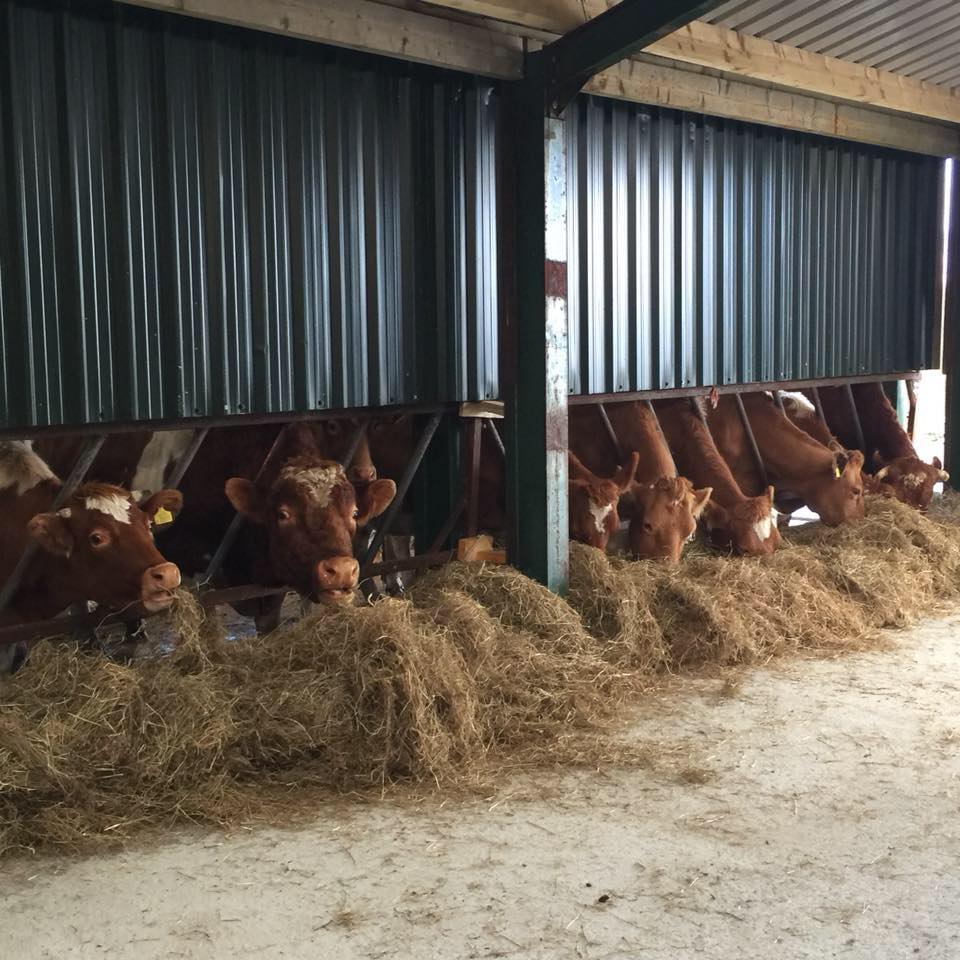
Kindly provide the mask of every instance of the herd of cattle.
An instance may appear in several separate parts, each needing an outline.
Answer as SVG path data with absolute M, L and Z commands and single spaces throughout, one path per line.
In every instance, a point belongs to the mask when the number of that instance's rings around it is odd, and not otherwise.
M 79 602 L 149 613 L 168 608 L 183 575 L 202 576 L 237 512 L 248 519 L 223 563 L 222 578 L 229 584 L 288 585 L 315 603 L 340 603 L 352 599 L 360 573 L 354 555 L 358 531 L 388 508 L 415 443 L 410 417 L 386 416 L 373 420 L 346 466 L 354 424 L 346 419 L 293 423 L 278 434 L 276 425 L 212 429 L 176 490 L 162 488 L 189 442 L 191 431 L 123 434 L 108 438 L 87 474 L 97 481 L 83 484 L 55 511 L 61 480 L 79 456 L 82 440 L 0 441 L 0 583 L 7 581 L 31 541 L 39 546 L 0 620 L 0 625 L 50 618 Z M 843 388 L 820 388 L 822 418 L 798 395 L 781 405 L 767 392 L 741 397 L 754 437 L 745 429 L 735 396 L 694 404 L 686 398 L 607 405 L 608 431 L 594 406 L 570 407 L 569 518 L 571 538 L 603 550 L 625 519 L 629 552 L 635 557 L 675 562 L 699 525 L 712 546 L 747 555 L 769 554 L 781 543 L 776 516 L 806 505 L 832 526 L 864 516 L 864 492 L 895 497 L 922 510 L 929 506 L 935 483 L 949 479 L 939 460 L 922 463 L 878 383 L 853 386 L 859 424 Z M 481 459 L 477 509 L 481 528 L 496 533 L 504 526 L 503 457 L 486 449 Z M 238 610 L 264 615 L 263 600 Z

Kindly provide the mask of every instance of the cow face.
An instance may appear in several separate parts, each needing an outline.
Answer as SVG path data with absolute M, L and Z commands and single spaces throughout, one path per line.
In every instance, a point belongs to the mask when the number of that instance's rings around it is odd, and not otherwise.
M 37 514 L 28 523 L 29 534 L 45 551 L 48 558 L 42 564 L 42 581 L 48 596 L 55 597 L 61 609 L 75 602 L 89 600 L 109 609 L 127 609 L 137 605 L 150 614 L 171 606 L 174 589 L 180 585 L 180 572 L 176 565 L 165 560 L 154 545 L 152 529 L 154 524 L 172 520 L 182 507 L 182 496 L 175 490 L 163 490 L 138 505 L 125 489 L 102 484 L 87 484 L 78 489 L 60 512 Z
M 358 528 L 385 510 L 395 496 L 396 486 L 391 480 L 374 480 L 357 493 L 338 462 L 301 456 L 288 462 L 268 489 L 262 490 L 249 480 L 232 477 L 225 485 L 226 495 L 236 510 L 262 526 L 266 534 L 269 571 L 276 582 L 289 585 L 314 602 L 332 604 L 351 602 L 358 582 L 359 566 L 353 555 L 353 539 Z
M 703 513 L 703 519 L 709 541 L 715 547 L 732 550 L 736 553 L 753 556 L 766 555 L 775 552 L 781 540 L 777 524 L 777 512 L 774 506 L 774 489 L 771 485 L 761 496 L 745 499 L 731 507 L 724 507 L 712 500 L 708 502 Z
M 927 509 L 932 499 L 935 483 L 949 481 L 949 474 L 943 468 L 940 459 L 935 457 L 930 465 L 914 457 L 901 457 L 893 460 L 882 466 L 873 478 L 878 485 L 877 492 L 886 495 L 891 495 L 902 502 L 923 511 Z
M 671 564 L 678 564 L 684 543 L 693 537 L 698 519 L 710 498 L 712 488 L 696 490 L 686 478 L 674 477 L 662 477 L 653 484 L 634 484 L 632 488 L 634 513 L 629 530 L 630 553 L 636 559 L 655 559 Z
M 590 472 L 570 453 L 569 458 L 570 462 L 569 491 L 569 538 L 603 551 L 606 550 L 610 537 L 618 530 L 620 522 L 618 503 L 620 498 L 630 487 L 633 482 L 640 456 L 634 452 L 627 467 L 620 467 L 612 479 L 601 479 Z
M 362 421 L 355 419 L 324 419 L 315 426 L 315 437 L 318 448 L 326 459 L 340 461 L 344 460 L 356 431 L 362 425 Z M 372 461 L 369 444 L 370 426 L 362 435 L 347 469 L 347 477 L 351 482 L 359 485 L 370 483 L 377 479 L 377 471 Z
M 862 473 L 864 458 L 860 450 L 834 454 L 834 465 L 829 471 L 812 477 L 804 492 L 804 498 L 811 509 L 817 513 L 826 525 L 833 526 L 864 518 L 864 487 Z

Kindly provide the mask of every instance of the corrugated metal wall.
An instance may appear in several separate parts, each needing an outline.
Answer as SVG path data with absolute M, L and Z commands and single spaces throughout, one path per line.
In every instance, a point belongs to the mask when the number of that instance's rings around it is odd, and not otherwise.
M 741 123 L 583 96 L 569 124 L 569 289 L 571 393 L 596 393 L 905 371 L 929 365 L 936 309 L 938 186 L 943 161 Z
M 313 409 L 492 397 L 497 393 L 495 101 L 490 85 L 472 79 L 108 3 L 0 2 L 0 427 Z

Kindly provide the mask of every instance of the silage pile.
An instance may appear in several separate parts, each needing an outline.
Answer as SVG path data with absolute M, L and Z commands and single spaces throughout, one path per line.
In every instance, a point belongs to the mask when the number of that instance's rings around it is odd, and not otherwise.
M 45 642 L 34 649 L 26 667 L 0 691 L 0 850 L 55 845 L 68 847 L 126 836 L 140 826 L 185 822 L 228 823 L 278 809 L 304 809 L 304 789 L 363 791 L 403 782 L 466 783 L 509 765 L 561 758 L 597 761 L 597 755 L 577 747 L 577 736 L 621 716 L 623 700 L 659 674 L 701 664 L 755 662 L 795 649 L 857 649 L 875 640 L 877 627 L 902 625 L 941 602 L 960 596 L 960 528 L 949 500 L 928 518 L 894 501 L 872 500 L 865 522 L 835 530 L 811 526 L 789 534 L 782 550 L 766 560 L 721 557 L 694 549 L 677 570 L 609 558 L 585 547 L 572 547 L 570 597 L 562 600 L 508 568 L 454 564 L 421 578 L 411 598 L 310 616 L 265 638 L 227 643 L 217 618 L 206 619 L 186 594 L 175 615 L 180 644 L 172 655 L 127 666 Z

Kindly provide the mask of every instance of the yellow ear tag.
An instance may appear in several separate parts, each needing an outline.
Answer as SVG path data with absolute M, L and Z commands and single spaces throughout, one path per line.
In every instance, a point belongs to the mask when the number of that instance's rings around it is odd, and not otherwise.
M 841 472 L 838 466 L 836 464 L 834 468 L 835 476 L 838 480 L 841 476 Z
M 174 518 L 172 514 L 161 506 L 154 515 L 153 522 L 156 525 L 164 525 L 172 522 Z

